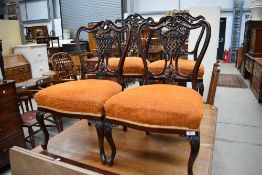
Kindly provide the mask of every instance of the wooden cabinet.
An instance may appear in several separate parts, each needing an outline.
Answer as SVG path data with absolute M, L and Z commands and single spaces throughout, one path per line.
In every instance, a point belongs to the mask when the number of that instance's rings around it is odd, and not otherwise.
M 21 82 L 26 81 L 32 78 L 31 72 L 31 68 L 29 63 L 25 58 L 23 55 L 17 54 L 19 55 L 16 55 L 4 56 L 5 70 L 5 72 L 7 79 L 11 80 L 15 80 L 17 83 Z
M 8 164 L 9 162 L 9 149 L 13 146 L 18 146 L 23 147 L 25 146 L 23 130 L 22 129 L 22 122 L 21 117 L 19 113 L 18 102 L 16 96 L 16 91 L 15 82 L 13 81 L 7 81 L 9 82 L 5 83 L 0 82 L 0 168 Z
M 25 45 L 21 45 L 15 46 L 14 51 L 15 54 L 22 54 L 28 61 L 30 63 L 32 75 L 32 78 L 38 78 L 42 76 L 42 74 L 49 71 L 48 61 L 47 50 L 47 45 L 45 44 L 29 44 Z
M 254 65 L 253 72 L 252 76 L 251 89 L 253 93 L 260 103 L 262 102 L 262 58 L 260 59 L 258 59 L 254 60 Z
M 251 34 L 251 38 L 250 43 L 251 41 L 250 49 L 249 53 L 253 55 L 254 56 L 259 57 L 257 56 L 262 56 L 262 28 L 255 28 L 257 29 L 252 29 Z
M 258 50 L 255 49 L 258 48 L 262 46 L 261 40 L 262 38 L 256 37 L 261 35 L 260 33 L 261 31 L 259 30 L 257 34 L 256 28 L 257 29 L 262 29 L 262 21 L 254 21 L 248 20 L 250 21 L 246 21 L 245 26 L 244 36 L 243 47 L 243 58 L 240 71 L 242 75 L 246 78 L 250 77 L 250 72 L 247 72 L 245 68 L 246 62 L 248 58 L 248 57 L 244 56 L 249 53 L 254 57 L 258 56 L 259 55 L 254 55 Z M 260 45 L 257 45 L 259 41 L 260 39 Z

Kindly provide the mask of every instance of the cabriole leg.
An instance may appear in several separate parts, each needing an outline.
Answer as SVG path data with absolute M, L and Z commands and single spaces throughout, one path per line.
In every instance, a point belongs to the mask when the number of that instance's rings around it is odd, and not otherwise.
M 112 135 L 112 128 L 115 127 L 116 127 L 116 125 L 112 123 L 106 122 L 105 121 L 104 128 L 104 132 L 106 139 L 110 146 L 111 150 L 111 154 L 109 158 L 108 160 L 107 158 L 107 165 L 112 166 L 113 164 L 114 159 L 116 154 L 116 148 Z
M 91 123 L 93 123 L 95 125 L 98 137 L 100 152 L 100 159 L 103 164 L 106 164 L 106 158 L 104 150 L 104 125 L 103 121 L 99 120 L 95 121 L 91 121 Z
M 44 117 L 45 113 L 41 111 L 37 111 L 36 114 L 36 119 L 38 122 L 42 131 L 43 131 L 44 135 L 44 143 L 41 145 L 44 150 L 47 150 L 47 147 L 49 139 L 49 134 L 44 122 Z
M 195 132 L 195 135 L 184 135 L 183 137 L 188 141 L 189 141 L 191 147 L 190 158 L 189 156 L 188 167 L 188 175 L 193 175 L 193 167 L 195 160 L 197 157 L 199 152 L 200 146 L 200 134 L 199 132 Z

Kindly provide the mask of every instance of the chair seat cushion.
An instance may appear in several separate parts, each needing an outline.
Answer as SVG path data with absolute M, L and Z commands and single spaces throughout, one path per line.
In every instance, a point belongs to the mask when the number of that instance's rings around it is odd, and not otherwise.
M 126 57 L 124 65 L 123 73 L 127 75 L 140 75 L 144 74 L 144 65 L 141 57 Z M 112 70 L 114 71 L 118 69 L 118 65 L 120 60 L 120 58 L 114 57 L 110 58 L 109 57 L 108 63 L 108 67 Z M 147 65 L 148 64 L 151 62 L 147 61 Z
M 51 86 L 46 88 L 35 94 L 35 99 L 38 106 L 39 107 L 64 113 L 86 115 L 101 116 L 104 112 L 104 104 L 106 100 L 117 93 L 122 92 L 122 87 L 117 83 L 112 81 L 106 80 L 101 80 L 92 79 L 88 80 L 84 80 L 72 81 Z
M 193 60 L 179 59 L 178 64 L 179 72 L 185 75 L 189 75 L 193 74 L 193 70 L 196 62 Z M 165 61 L 163 60 L 159 60 L 154 62 L 153 62 L 148 65 L 148 67 L 149 71 L 156 74 L 161 72 L 163 70 L 165 63 Z M 198 78 L 203 78 L 204 72 L 204 67 L 202 63 L 199 68 L 198 74 Z M 175 65 L 174 62 L 173 65 Z
M 105 103 L 105 108 L 106 118 L 122 121 L 127 123 L 139 125 L 143 126 L 158 127 L 158 128 L 167 127 L 175 128 L 198 129 L 202 117 L 203 111 L 203 104 L 201 95 L 197 92 L 192 89 L 180 86 L 170 85 L 157 84 L 155 85 L 148 85 L 142 86 L 124 91 L 113 96 Z

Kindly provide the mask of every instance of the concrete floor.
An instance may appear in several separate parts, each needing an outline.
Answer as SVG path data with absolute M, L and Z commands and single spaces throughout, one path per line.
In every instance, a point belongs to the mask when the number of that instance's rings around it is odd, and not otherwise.
M 218 87 L 215 102 L 215 106 L 217 106 L 219 111 L 218 114 L 218 118 L 216 136 L 213 165 L 212 175 L 262 175 L 262 165 L 261 167 L 262 156 L 262 104 L 259 104 L 250 89 L 230 88 Z M 221 73 L 232 74 L 239 74 L 238 70 L 236 70 L 233 64 L 221 64 Z M 63 119 L 65 127 L 66 128 L 70 126 L 78 120 L 74 119 Z M 57 131 L 54 127 L 49 130 L 51 136 L 57 135 Z M 0 174 L 10 175 L 10 168 L 7 167 L 5 171 L 0 172 Z M 38 134 L 36 139 L 39 145 L 41 143 L 42 135 Z M 27 148 L 31 148 L 29 144 Z

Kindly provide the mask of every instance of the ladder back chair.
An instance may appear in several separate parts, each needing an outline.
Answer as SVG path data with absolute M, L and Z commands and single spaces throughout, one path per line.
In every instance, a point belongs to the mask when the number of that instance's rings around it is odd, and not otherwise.
M 37 93 L 35 97 L 38 107 L 37 114 L 36 112 L 37 119 L 44 133 L 45 138 L 42 147 L 46 151 L 49 139 L 49 135 L 43 121 L 45 113 L 50 113 L 60 117 L 64 117 L 84 119 L 88 119 L 95 126 L 97 131 L 101 162 L 105 164 L 107 160 L 105 154 L 103 146 L 104 146 L 103 141 L 104 128 L 103 127 L 105 114 L 104 109 L 104 103 L 112 96 L 122 91 L 121 85 L 116 82 L 107 80 L 103 80 L 105 73 L 109 72 L 106 66 L 108 58 L 111 53 L 114 42 L 118 36 L 114 34 L 125 29 L 116 26 L 110 21 L 100 21 L 97 25 L 90 29 L 83 27 L 79 28 L 77 35 L 82 31 L 88 31 L 95 32 L 97 35 L 96 40 L 98 48 L 97 53 L 100 60 L 94 71 L 97 75 L 99 79 L 84 79 L 89 70 L 86 69 L 84 61 L 80 54 L 82 71 L 81 76 L 82 80 L 71 81 L 54 85 L 46 88 Z M 79 47 L 79 40 L 77 40 L 77 44 Z
M 198 154 L 200 146 L 200 132 L 199 128 L 203 112 L 203 100 L 201 95 L 197 92 L 198 88 L 197 81 L 199 67 L 207 49 L 210 40 L 211 30 L 209 23 L 204 20 L 200 20 L 194 23 L 190 22 L 185 16 L 179 14 L 169 17 L 164 17 L 157 24 L 149 25 L 150 30 L 156 30 L 163 45 L 164 52 L 169 57 L 165 61 L 163 70 L 161 70 L 159 74 L 155 74 L 155 76 L 163 76 L 169 81 L 178 78 L 192 78 L 192 88 L 166 84 L 154 84 L 141 86 L 118 93 L 107 100 L 104 106 L 105 108 L 105 131 L 104 135 L 111 147 L 111 153 L 106 164 L 112 166 L 116 153 L 116 148 L 113 140 L 112 129 L 117 125 L 123 125 L 135 129 L 149 132 L 177 134 L 188 141 L 191 147 L 190 156 L 188 162 L 188 174 L 193 175 L 193 165 Z M 191 30 L 204 27 L 205 31 L 205 39 L 193 69 L 193 75 L 185 75 L 180 72 L 178 58 L 181 54 L 183 46 Z M 122 76 L 123 68 L 120 68 L 120 76 Z

